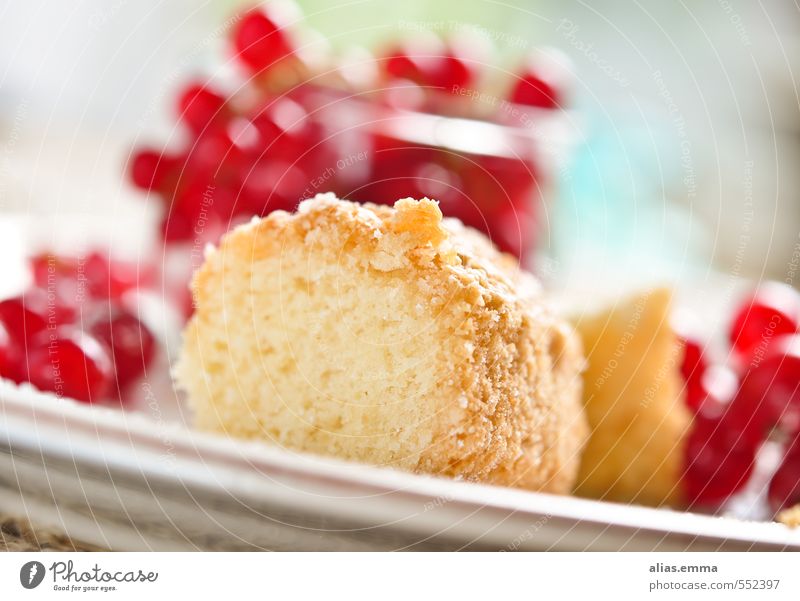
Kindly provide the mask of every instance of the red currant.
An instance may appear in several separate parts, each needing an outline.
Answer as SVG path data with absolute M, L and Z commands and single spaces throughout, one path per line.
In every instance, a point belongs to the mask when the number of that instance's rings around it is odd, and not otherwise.
M 50 323 L 68 323 L 74 320 L 78 307 L 88 300 L 87 280 L 81 263 L 78 259 L 71 257 L 60 257 L 50 253 L 45 253 L 31 258 L 29 262 L 36 287 L 27 291 L 26 296 L 39 297 L 32 306 L 39 306 Z
M 471 83 L 474 78 L 474 74 L 470 64 L 464 59 L 454 53 L 452 49 L 449 49 L 441 58 L 435 71 L 430 74 L 430 85 L 441 88 L 449 92 L 459 88 L 465 87 Z
M 463 57 L 452 47 L 446 47 L 439 39 L 428 38 L 411 41 L 396 47 L 386 55 L 382 63 L 385 72 L 392 78 L 409 80 L 425 87 L 441 89 L 449 92 L 468 85 L 474 80 L 475 74 L 470 62 Z
M 522 260 L 526 260 L 525 251 L 531 245 L 533 220 L 532 215 L 525 211 L 510 205 L 500 210 L 496 215 L 491 217 L 489 223 L 489 236 L 499 249 L 513 255 Z
M 79 331 L 65 327 L 52 331 L 43 332 L 33 340 L 28 358 L 29 366 L 30 382 L 40 390 L 53 392 L 59 396 L 67 397 L 86 402 L 97 402 L 108 394 L 112 378 L 112 366 L 106 352 L 95 338 Z
M 265 215 L 275 210 L 293 211 L 301 199 L 302 192 L 308 185 L 308 179 L 299 167 L 278 161 L 259 163 L 249 172 L 242 175 L 246 178 L 242 184 L 240 196 L 237 202 L 237 213 L 248 215 Z
M 226 115 L 226 102 L 224 97 L 214 92 L 205 84 L 191 84 L 179 95 L 178 104 L 178 110 L 180 118 L 194 134 L 201 134 L 214 121 Z
M 236 166 L 245 158 L 246 154 L 231 137 L 228 128 L 214 126 L 209 128 L 196 138 L 186 153 L 186 157 L 181 176 L 178 182 L 178 190 L 191 186 L 203 188 L 212 188 L 216 191 L 231 183 Z
M 230 214 L 233 204 L 233 199 L 228 189 L 206 185 L 198 184 L 188 186 L 177 193 L 169 212 L 165 215 L 162 224 L 162 234 L 166 241 L 189 241 L 200 243 L 215 241 L 215 237 L 225 229 L 230 220 Z
M 696 375 L 689 380 L 685 382 L 685 401 L 689 409 L 694 413 L 703 413 L 707 415 L 720 415 L 728 410 L 739 388 L 739 380 L 737 374 L 727 366 L 721 365 L 713 365 L 707 367 L 700 376 Z
M 422 80 L 421 69 L 418 64 L 420 59 L 412 51 L 411 55 L 408 48 L 400 46 L 388 52 L 382 62 L 383 68 L 388 75 L 394 78 L 412 81 L 419 84 Z
M 515 103 L 538 107 L 551 109 L 560 107 L 559 98 L 555 89 L 552 85 L 538 76 L 533 74 L 527 74 L 522 76 L 521 80 L 518 82 L 511 95 L 511 101 Z
M 24 346 L 25 341 L 31 339 L 45 329 L 47 325 L 47 295 L 41 291 L 35 290 L 24 295 L 11 298 L 0 302 L 0 320 L 4 325 L 12 340 Z
M 153 276 L 152 272 L 145 266 L 140 266 L 134 263 L 117 260 L 112 260 L 98 252 L 92 252 L 84 259 L 82 267 L 87 280 L 89 293 L 96 299 L 119 299 L 126 293 L 149 285 Z
M 745 361 L 749 361 L 754 365 L 758 363 L 774 339 L 783 334 L 790 334 L 797 331 L 800 320 L 800 293 L 790 286 L 776 282 L 766 282 L 750 297 L 744 301 L 734 316 L 729 334 L 733 350 Z
M 41 290 L 46 290 L 50 294 L 48 310 L 57 312 L 59 322 L 68 321 L 74 318 L 77 307 L 90 299 L 118 299 L 130 290 L 152 284 L 153 272 L 148 267 L 117 260 L 112 260 L 98 252 L 92 252 L 84 257 L 61 257 L 51 254 L 44 254 L 33 257 L 30 262 L 36 286 Z
M 703 351 L 703 344 L 699 339 L 684 335 L 680 335 L 684 351 L 680 369 L 683 377 L 686 382 L 692 382 L 700 380 L 708 367 Z
M 433 160 L 437 153 L 433 148 L 413 144 L 389 134 L 381 132 L 373 135 L 373 158 L 370 172 L 365 185 L 351 192 L 351 198 L 385 204 L 392 204 L 399 198 L 413 197 L 420 198 L 426 195 L 418 189 L 417 173 L 424 165 Z
M 177 211 L 173 211 L 164 216 L 160 227 L 162 237 L 166 243 L 184 242 L 192 239 L 193 225 L 193 221 L 192 217 Z
M 763 437 L 770 433 L 771 429 L 777 427 L 785 432 L 793 432 L 800 424 L 800 335 L 795 334 L 777 337 L 769 346 L 763 359 L 758 365 L 749 370 L 744 377 L 741 387 L 731 409 L 739 412 L 753 430 Z
M 19 382 L 21 378 L 21 375 L 18 363 L 19 359 L 18 353 L 12 340 L 4 324 L 0 321 L 0 377 L 7 378 Z
M 141 376 L 152 361 L 154 356 L 156 347 L 154 338 L 151 332 L 139 319 L 129 312 L 124 310 L 117 310 L 93 323 L 89 332 L 106 347 L 112 360 L 118 388 L 121 391 Z
M 694 420 L 686 445 L 685 454 L 686 466 L 683 478 L 683 489 L 689 504 L 709 505 L 720 502 L 739 490 L 746 484 L 753 470 L 757 448 L 740 440 L 736 433 L 727 428 L 723 420 L 697 415 Z
M 294 49 L 285 29 L 283 19 L 270 5 L 265 4 L 245 14 L 235 26 L 233 32 L 233 44 L 235 52 L 241 62 L 252 71 L 257 73 L 266 70 L 294 53 Z
M 547 109 L 563 108 L 567 102 L 566 96 L 571 77 L 568 59 L 552 52 L 538 53 L 530 57 L 527 63 L 521 71 L 510 95 L 511 102 L 518 104 Z
M 150 149 L 140 149 L 133 157 L 130 168 L 130 176 L 134 185 L 143 190 L 162 190 L 165 186 L 174 169 L 176 162 L 174 158 L 165 156 L 161 153 Z
M 260 136 L 261 141 L 259 151 L 268 157 L 275 156 L 285 160 L 295 161 L 310 149 L 320 142 L 321 132 L 317 131 L 305 108 L 299 103 L 289 98 L 283 98 L 275 100 L 271 100 L 252 116 L 252 121 Z
M 800 439 L 796 436 L 789 446 L 779 467 L 771 479 L 768 490 L 768 499 L 771 507 L 776 513 L 784 509 L 800 504 Z
M 535 168 L 532 161 L 523 157 L 489 156 L 481 156 L 470 160 L 463 170 L 466 187 L 465 188 L 473 199 L 480 200 L 480 204 L 484 211 L 489 213 L 508 205 L 527 211 L 531 208 L 535 200 L 535 196 L 538 191 L 536 186 L 537 178 Z
M 700 396 L 695 399 L 687 396 L 687 401 L 691 409 L 697 413 L 705 403 L 711 403 L 710 410 L 714 412 L 727 409 L 735 397 L 739 388 L 739 380 L 737 374 L 731 369 L 724 365 L 712 365 L 705 369 L 696 386 Z

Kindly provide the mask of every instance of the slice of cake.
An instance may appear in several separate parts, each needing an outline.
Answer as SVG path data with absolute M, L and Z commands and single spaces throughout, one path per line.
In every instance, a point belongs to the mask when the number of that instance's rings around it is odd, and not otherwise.
M 679 371 L 682 347 L 670 324 L 670 292 L 665 289 L 653 289 L 624 300 L 597 314 L 574 320 L 583 342 L 588 364 L 584 379 L 584 404 L 592 433 L 584 453 L 576 489 L 577 494 L 594 498 L 651 505 L 674 504 L 680 501 L 680 480 L 684 458 L 684 441 L 691 419 L 683 397 L 683 382 Z
M 295 214 L 278 211 L 234 230 L 224 238 L 219 249 L 210 250 L 193 283 L 196 311 L 184 333 L 184 347 L 175 371 L 178 382 L 188 393 L 198 428 L 250 439 L 261 439 L 288 448 L 413 471 L 546 491 L 569 492 L 574 483 L 586 430 L 580 395 L 583 360 L 579 341 L 568 323 L 556 317 L 543 303 L 537 281 L 519 269 L 515 260 L 496 251 L 485 237 L 453 220 L 444 220 L 434 200 L 399 200 L 394 208 L 350 203 L 326 194 L 302 203 Z

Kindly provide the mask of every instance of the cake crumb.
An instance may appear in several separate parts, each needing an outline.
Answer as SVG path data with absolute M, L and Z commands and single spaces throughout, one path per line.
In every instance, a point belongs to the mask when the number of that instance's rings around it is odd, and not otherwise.
M 534 277 L 492 246 L 485 236 L 453 220 L 444 220 L 435 200 L 402 199 L 394 207 L 347 202 L 327 193 L 302 202 L 296 213 L 276 212 L 230 231 L 195 274 L 193 292 L 196 309 L 183 335 L 183 350 L 174 368 L 177 382 L 188 394 L 196 429 L 279 444 L 284 448 L 421 473 L 557 493 L 569 493 L 576 479 L 580 450 L 588 434 L 580 399 L 582 352 L 579 339 L 566 322 L 548 309 Z M 548 352 L 553 329 L 567 328 L 565 350 L 558 369 L 554 369 Z
M 777 516 L 776 520 L 781 523 L 791 528 L 796 528 L 800 527 L 800 503 L 780 512 Z

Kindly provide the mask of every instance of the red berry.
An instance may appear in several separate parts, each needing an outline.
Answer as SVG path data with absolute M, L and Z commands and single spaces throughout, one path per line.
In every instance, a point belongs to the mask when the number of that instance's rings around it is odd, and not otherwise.
M 534 218 L 529 212 L 510 205 L 500 210 L 496 215 L 490 217 L 488 224 L 489 229 L 488 234 L 492 241 L 503 251 L 513 255 L 525 263 L 530 258 L 526 256 L 526 250 L 532 247 Z
M 47 317 L 48 323 L 68 323 L 74 320 L 78 307 L 88 300 L 87 280 L 80 260 L 73 257 L 62 257 L 49 253 L 45 253 L 30 258 L 30 264 L 36 288 L 28 289 L 26 296 L 40 296 L 33 306 L 40 306 L 43 315 Z
M 156 350 L 155 340 L 149 329 L 131 313 L 123 310 L 117 310 L 113 314 L 103 317 L 92 325 L 89 332 L 105 345 L 112 360 L 118 388 L 121 391 L 141 376 L 152 361 Z
M 177 211 L 172 211 L 163 217 L 160 228 L 163 239 L 166 243 L 184 242 L 192 239 L 193 227 L 193 221 L 192 217 Z
M 201 245 L 207 242 L 216 241 L 216 237 L 225 230 L 230 219 L 233 200 L 229 190 L 211 185 L 192 184 L 182 190 L 177 194 L 169 212 L 165 215 L 162 224 L 162 233 L 166 241 L 190 241 Z
M 4 325 L 13 342 L 24 345 L 26 340 L 30 340 L 45 329 L 47 325 L 47 295 L 41 291 L 35 290 L 24 295 L 11 298 L 0 302 L 0 320 Z
M 693 381 L 685 383 L 685 401 L 689 409 L 693 412 L 698 412 L 703 405 L 709 402 L 709 399 L 706 391 L 700 382 Z
M 62 257 L 49 252 L 45 252 L 34 256 L 29 259 L 29 263 L 33 276 L 35 285 L 42 290 L 49 290 L 54 284 L 58 284 L 64 279 L 76 279 L 79 267 L 77 259 L 70 257 Z
M 465 87 L 473 82 L 474 74 L 471 65 L 461 57 L 458 56 L 450 49 L 441 59 L 435 72 L 431 74 L 431 85 L 442 88 L 447 91 L 452 91 L 455 89 Z
M 124 261 L 110 259 L 100 252 L 91 252 L 83 261 L 82 268 L 87 281 L 89 294 L 96 299 L 120 299 L 125 293 L 145 286 L 149 284 L 153 275 L 147 267 Z
M 280 98 L 269 102 L 252 115 L 252 122 L 260 138 L 255 153 L 250 154 L 254 162 L 265 164 L 276 159 L 284 163 L 295 164 L 299 167 L 310 166 L 309 171 L 315 173 L 324 171 L 330 165 L 324 164 L 318 168 L 312 165 L 315 156 L 322 147 L 324 133 L 320 128 L 319 123 L 313 121 L 304 107 L 290 98 Z M 307 183 L 294 192 L 298 196 L 308 184 Z M 240 162 L 248 170 L 253 165 Z
M 731 409 L 740 413 L 743 419 L 748 421 L 750 426 L 763 437 L 776 427 L 785 432 L 795 432 L 800 425 L 800 334 L 779 336 L 769 345 L 763 358 L 758 365 L 747 372 Z
M 776 512 L 791 507 L 800 503 L 800 440 L 796 437 L 789 446 L 781 464 L 771 479 L 768 490 L 768 498 L 771 508 Z
M 731 369 L 724 365 L 713 365 L 706 368 L 699 377 L 695 376 L 686 382 L 686 404 L 692 412 L 718 416 L 724 413 L 739 409 L 732 406 L 732 402 L 739 389 L 739 380 L 737 374 Z M 760 436 L 759 443 L 763 440 Z
M 722 501 L 743 487 L 748 480 L 753 470 L 757 448 L 745 442 L 720 419 L 707 418 L 700 415 L 695 417 L 685 447 L 685 471 L 683 477 L 683 490 L 688 503 L 704 505 L 714 504 Z
M 256 151 L 251 153 L 248 160 L 239 161 L 239 182 L 249 180 L 252 174 L 266 169 L 274 173 L 271 163 L 277 161 L 284 165 L 290 165 L 312 174 L 324 174 L 330 166 L 331 160 L 320 160 L 325 145 L 319 123 L 313 122 L 304 108 L 298 103 L 288 98 L 282 98 L 272 102 L 253 116 L 253 123 L 258 132 L 259 142 Z M 309 183 L 298 183 L 297 188 L 288 191 L 295 197 L 300 197 Z M 263 205 L 263 198 L 258 202 Z
M 480 209 L 480 221 L 466 223 L 488 234 L 493 241 L 503 250 L 523 259 L 535 243 L 536 225 L 536 175 L 532 165 L 524 159 L 499 156 L 485 156 L 470 160 L 462 171 L 464 180 L 464 192 Z
M 224 97 L 212 91 L 205 84 L 191 84 L 179 95 L 178 110 L 181 119 L 195 135 L 202 133 L 212 122 L 225 116 L 226 101 Z
M 706 401 L 710 400 L 718 406 L 727 407 L 733 400 L 738 391 L 740 382 L 736 372 L 724 365 L 712 365 L 705 370 L 700 380 L 700 384 L 706 397 Z
M 247 216 L 260 215 L 266 215 L 274 210 L 280 210 L 293 211 L 302 198 L 303 191 L 308 187 L 308 179 L 299 167 L 280 161 L 268 161 L 257 165 L 243 175 L 244 179 L 241 186 L 241 192 L 236 204 L 237 214 L 243 214 Z
M 236 163 L 240 157 L 241 153 L 225 129 L 213 127 L 205 131 L 194 140 L 186 153 L 186 157 L 178 183 L 178 193 L 187 187 L 208 188 L 217 188 L 223 183 L 232 165 Z
M 387 133 L 380 131 L 372 136 L 373 149 L 372 159 L 366 185 L 350 191 L 352 197 L 364 201 L 370 201 L 383 204 L 391 204 L 400 198 L 425 196 L 417 187 L 419 181 L 417 175 L 420 169 L 438 154 L 435 149 L 414 144 L 406 140 L 399 139 L 393 132 Z
M 527 74 L 522 76 L 521 80 L 517 83 L 511 95 L 511 101 L 515 103 L 550 109 L 559 107 L 559 100 L 558 93 L 552 85 L 538 76 L 533 74 Z
M 381 63 L 386 74 L 394 79 L 408 80 L 424 87 L 441 89 L 450 92 L 469 85 L 476 77 L 470 62 L 465 59 L 452 47 L 445 46 L 440 40 L 433 38 L 425 38 L 410 41 L 396 47 L 387 54 Z
M 510 205 L 520 210 L 529 211 L 536 200 L 537 188 L 537 174 L 532 160 L 523 157 L 491 156 L 481 156 L 471 160 L 464 170 L 465 188 L 470 197 L 478 201 L 486 213 Z M 507 140 L 502 143 L 512 145 L 513 141 Z
M 394 78 L 412 81 L 419 84 L 422 79 L 421 70 L 417 63 L 420 61 L 419 57 L 413 54 L 409 55 L 408 49 L 402 46 L 389 51 L 382 62 L 383 70 L 390 76 Z
M 520 73 L 510 95 L 511 102 L 518 104 L 547 109 L 563 108 L 567 102 L 567 91 L 572 77 L 570 71 L 568 59 L 552 51 L 544 53 L 539 53 L 531 57 Z
M 79 331 L 65 327 L 41 333 L 32 343 L 29 355 L 29 364 L 30 382 L 40 390 L 53 392 L 59 396 L 67 397 L 87 402 L 97 402 L 108 394 L 112 377 L 112 366 L 106 352 L 95 338 Z
M 684 335 L 680 335 L 684 351 L 681 366 L 681 374 L 686 382 L 691 382 L 700 380 L 708 367 L 703 351 L 703 343 L 696 338 Z
M 141 149 L 133 157 L 130 167 L 130 174 L 133 184 L 139 188 L 145 190 L 162 190 L 164 187 L 175 166 L 175 158 L 164 156 L 162 153 L 148 149 Z
M 79 306 L 90 299 L 117 299 L 130 290 L 151 284 L 153 273 L 148 267 L 117 260 L 111 260 L 101 252 L 92 252 L 84 257 L 62 257 L 51 254 L 44 254 L 33 257 L 31 263 L 35 285 L 41 290 L 46 290 L 49 295 L 48 309 L 58 311 L 58 322 L 70 321 Z
M 266 4 L 247 12 L 233 28 L 233 44 L 235 52 L 241 62 L 254 72 L 261 72 L 271 67 L 295 52 L 284 27 L 285 21 L 271 5 Z
M 0 321 L 0 377 L 7 378 L 19 382 L 21 379 L 21 372 L 19 364 L 19 354 L 4 324 Z
M 93 252 L 83 259 L 82 266 L 83 274 L 87 281 L 89 292 L 93 298 L 104 299 L 115 297 L 121 294 L 125 290 L 114 290 L 112 295 L 111 269 L 110 262 L 108 258 L 98 252 Z M 135 283 L 131 283 L 130 287 L 135 287 Z
M 767 282 L 762 284 L 754 294 L 743 302 L 733 319 L 729 335 L 733 350 L 744 360 L 756 365 L 761 359 L 774 339 L 783 334 L 791 334 L 797 331 L 800 320 L 800 293 L 788 285 L 776 282 Z
M 259 153 L 263 151 L 263 140 L 258 129 L 252 121 L 242 117 L 235 117 L 228 125 L 226 132 L 232 144 L 238 149 L 250 154 L 255 153 Z
M 672 327 L 682 345 L 683 351 L 680 367 L 681 374 L 685 384 L 685 397 L 687 405 L 693 412 L 697 412 L 703 404 L 709 401 L 716 404 L 720 402 L 728 403 L 735 390 L 721 398 L 703 384 L 709 365 L 704 351 L 705 343 L 697 334 L 700 327 L 697 317 L 692 313 L 679 310 L 672 315 L 671 322 Z M 735 383 L 735 375 L 729 370 L 720 366 L 723 375 L 732 375 Z M 730 381 L 730 378 L 723 378 L 723 381 Z M 714 385 L 713 379 L 707 382 Z

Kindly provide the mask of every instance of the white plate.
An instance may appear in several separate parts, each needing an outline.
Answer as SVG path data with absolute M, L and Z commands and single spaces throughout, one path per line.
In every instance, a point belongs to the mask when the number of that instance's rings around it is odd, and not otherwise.
M 35 524 L 59 527 L 77 539 L 114 549 L 137 550 L 220 549 L 376 550 L 381 549 L 627 550 L 800 549 L 800 532 L 772 523 L 750 522 L 526 492 L 421 476 L 292 453 L 277 448 L 192 432 L 177 422 L 170 424 L 145 415 L 83 405 L 0 381 L 0 508 L 30 517 Z

